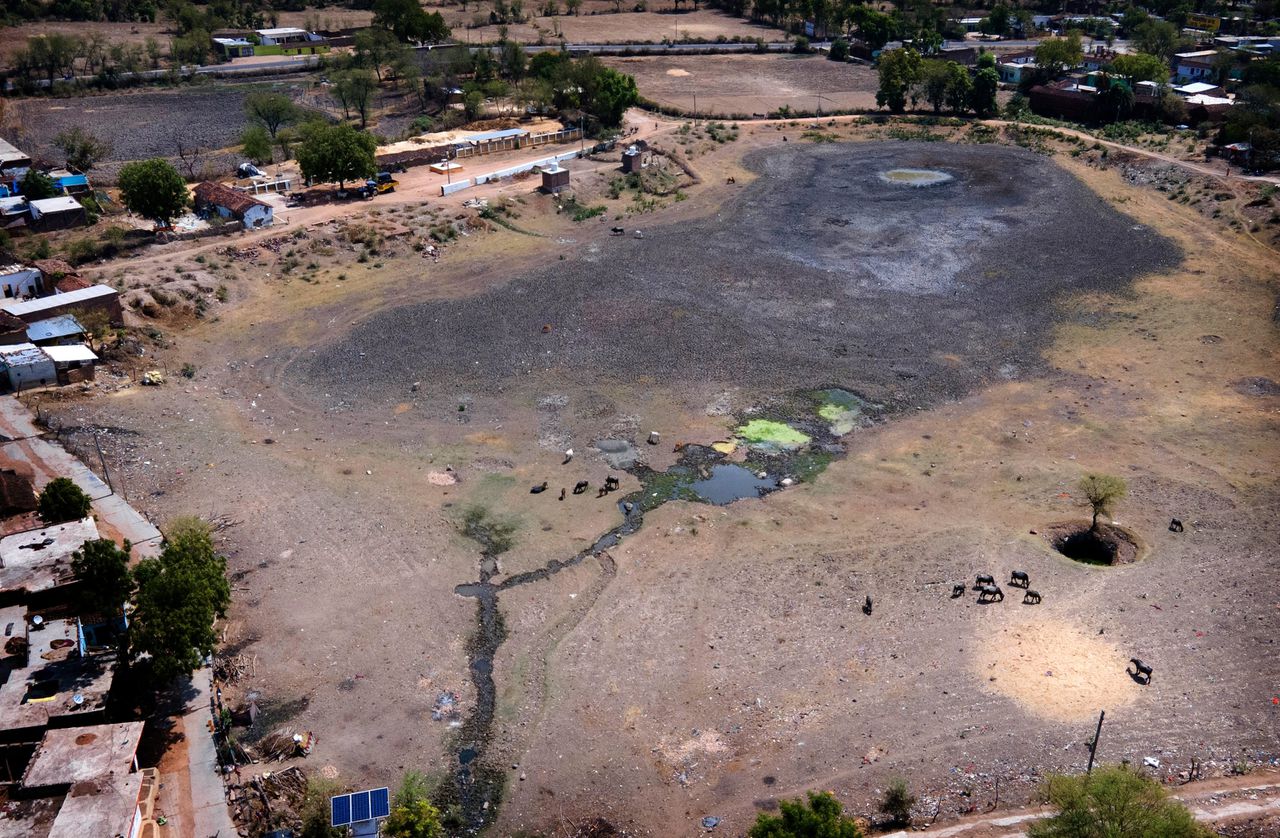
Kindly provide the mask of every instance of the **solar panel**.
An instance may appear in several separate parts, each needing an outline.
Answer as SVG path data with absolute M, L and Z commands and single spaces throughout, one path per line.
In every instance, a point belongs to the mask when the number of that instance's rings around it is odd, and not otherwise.
M 331 798 L 331 822 L 334 827 L 349 825 L 352 821 L 351 814 L 351 799 L 350 795 L 335 796 Z
M 353 822 L 365 821 L 370 819 L 370 793 L 367 791 L 351 794 L 351 817 Z
M 384 787 L 370 791 L 371 817 L 376 819 L 388 817 L 390 813 L 389 792 L 388 788 Z

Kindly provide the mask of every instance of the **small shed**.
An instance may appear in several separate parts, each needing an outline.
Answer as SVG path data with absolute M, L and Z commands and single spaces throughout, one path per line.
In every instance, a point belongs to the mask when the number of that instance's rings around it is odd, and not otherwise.
M 41 273 L 37 267 L 21 264 L 12 264 L 5 266 L 0 266 L 0 291 L 5 299 L 20 299 L 33 297 L 43 293 L 43 285 Z
M 58 383 L 64 385 L 94 380 L 95 374 L 95 367 L 98 357 L 90 348 L 82 344 L 76 345 L 54 345 L 41 348 L 53 363 Z
M 92 311 L 103 311 L 111 324 L 117 326 L 122 324 L 122 312 L 118 291 L 110 286 L 100 284 L 23 302 L 0 303 L 0 309 L 19 318 L 28 324 L 62 314 L 73 313 L 82 318 Z
M 0 139 L 0 176 L 14 170 L 29 168 L 32 163 L 30 156 L 3 139 Z
M 241 221 L 245 228 L 250 228 L 270 226 L 273 222 L 273 207 L 246 193 L 234 190 L 222 184 L 206 181 L 197 185 L 194 190 L 196 212 L 208 214 L 216 214 L 224 219 L 231 218 Z
M 569 170 L 554 162 L 551 166 L 542 170 L 542 189 L 551 194 L 556 194 L 568 188 L 570 176 Z
M 643 162 L 641 149 L 635 145 L 631 145 L 622 152 L 622 166 L 623 172 L 628 174 L 641 172 L 643 166 Z
M 83 343 L 85 329 L 73 315 L 65 314 L 33 322 L 28 326 L 26 333 L 28 341 L 39 346 L 67 345 Z
M 87 214 L 84 208 L 76 199 L 69 196 L 61 196 L 52 198 L 30 201 L 31 225 L 33 229 L 43 232 L 84 226 L 88 223 Z
M 9 386 L 15 391 L 52 384 L 57 381 L 57 372 L 53 361 L 44 350 L 29 342 L 7 346 L 0 346 L 0 365 L 5 371 Z

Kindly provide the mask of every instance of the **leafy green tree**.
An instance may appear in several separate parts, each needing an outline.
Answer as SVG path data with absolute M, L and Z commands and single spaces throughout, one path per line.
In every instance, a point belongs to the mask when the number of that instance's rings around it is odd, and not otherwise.
M 479 118 L 483 111 L 484 105 L 484 95 L 481 90 L 471 89 L 464 94 L 463 101 L 464 112 L 468 120 L 474 120 Z
M 948 88 L 951 82 L 950 62 L 937 59 L 927 59 L 922 62 L 920 87 L 923 99 L 931 105 L 935 113 L 940 113 L 947 101 Z
M 1149 19 L 1136 27 L 1132 34 L 1133 45 L 1141 52 L 1151 54 L 1166 62 L 1170 61 L 1175 53 L 1179 52 L 1186 43 L 1176 26 L 1168 21 Z
M 29 200 L 39 200 L 57 196 L 58 188 L 50 176 L 32 167 L 28 169 L 20 182 L 20 193 Z
M 991 116 L 998 112 L 997 94 L 999 83 L 999 74 L 993 67 L 986 67 L 977 71 L 973 78 L 970 100 L 970 106 L 979 117 L 986 118 Z
M 1110 516 L 1116 503 L 1126 495 L 1127 487 L 1123 479 L 1114 476 L 1098 474 L 1088 474 L 1079 481 L 1078 486 L 1092 512 L 1091 530 L 1097 530 L 1099 516 L 1104 514 Z
M 828 60 L 839 62 L 847 62 L 850 54 L 848 41 L 842 38 L 837 38 L 832 43 L 828 55 Z
M 70 73 L 77 55 L 82 47 L 77 39 L 58 33 L 33 36 L 27 39 L 26 60 L 31 66 L 41 69 L 45 74 L 48 82 L 51 87 L 56 76 Z
M 440 820 L 439 812 L 431 803 L 424 799 L 419 799 L 407 804 L 393 807 L 388 818 L 382 824 L 382 834 L 391 838 L 444 838 L 445 832 Z
M 1052 80 L 1066 70 L 1076 67 L 1083 61 L 1083 51 L 1079 33 L 1071 32 L 1064 38 L 1051 38 L 1040 43 L 1035 50 L 1035 62 L 1037 67 L 1043 74 L 1046 80 Z
M 85 542 L 80 550 L 75 551 L 72 555 L 71 568 L 79 584 L 78 605 L 82 614 L 101 614 L 112 617 L 119 616 L 125 603 L 130 599 L 134 588 L 132 576 L 128 568 L 131 546 L 127 540 L 121 548 L 114 540 L 104 538 Z
M 1102 121 L 1121 121 L 1127 119 L 1132 112 L 1135 98 L 1133 90 L 1125 83 L 1104 75 L 1098 83 L 1098 90 L 1095 102 L 1098 118 Z
M 506 78 L 516 82 L 524 78 L 528 64 L 528 58 L 523 46 L 515 41 L 508 41 L 503 43 L 499 57 L 500 73 Z
M 110 145 L 77 126 L 56 134 L 52 144 L 61 151 L 68 166 L 84 172 L 90 171 L 98 161 L 110 153 Z
M 249 125 L 241 133 L 242 154 L 255 163 L 269 163 L 272 159 L 272 139 L 265 128 L 260 125 Z
M 879 87 L 876 97 L 878 107 L 888 107 L 893 113 L 901 113 L 905 110 L 908 92 L 920 82 L 922 70 L 922 58 L 914 49 L 902 48 L 881 53 L 878 63 Z
M 759 814 L 756 822 L 748 832 L 748 838 L 863 838 L 862 831 L 853 819 L 844 816 L 842 805 L 830 792 L 809 792 L 807 805 L 799 800 L 781 801 L 779 815 Z
M 855 25 L 860 37 L 871 50 L 881 50 L 887 42 L 898 35 L 898 28 L 892 16 L 864 6 L 856 6 L 852 13 L 851 20 Z
M 175 168 L 165 160 L 157 158 L 127 164 L 121 168 L 117 180 L 120 187 L 122 203 L 131 211 L 160 225 L 167 225 L 184 211 L 190 201 L 185 181 Z
M 880 805 L 880 811 L 884 814 L 888 815 L 895 826 L 906 826 L 910 824 L 911 818 L 911 810 L 917 800 L 909 791 L 908 785 L 904 779 L 899 778 L 893 780 L 886 789 Z
M 996 4 L 988 15 L 980 21 L 980 29 L 982 33 L 991 36 L 1002 37 L 1008 32 L 1010 19 L 1010 11 L 1008 7 L 1002 4 Z
M 1142 81 L 1153 81 L 1162 84 L 1168 80 L 1169 74 L 1169 69 L 1166 63 L 1156 56 L 1144 53 L 1119 54 L 1111 64 L 1112 72 L 1132 85 Z
M 353 48 L 356 58 L 360 65 L 373 71 L 378 81 L 382 82 L 384 69 L 397 62 L 409 49 L 402 39 L 387 29 L 372 27 L 356 32 Z
M 378 0 L 373 4 L 374 16 L 374 24 L 389 30 L 402 41 L 437 43 L 449 38 L 450 30 L 439 12 L 427 13 L 416 0 Z
M 70 479 L 65 477 L 59 477 L 50 481 L 40 493 L 38 501 L 38 511 L 43 521 L 49 525 L 84 519 L 91 513 L 91 498 Z
M 1199 824 L 1185 806 L 1169 797 L 1165 789 L 1156 781 L 1123 767 L 1103 767 L 1083 776 L 1051 776 L 1043 786 L 1045 797 L 1058 811 L 1057 815 L 1030 824 L 1028 838 L 1211 838 L 1212 831 Z
M 245 113 L 250 119 L 259 124 L 268 132 L 273 142 L 282 127 L 297 120 L 298 109 L 290 97 L 281 93 L 259 91 L 248 94 L 243 102 Z
M 366 126 L 372 98 L 377 89 L 377 83 L 373 74 L 366 70 L 354 69 L 338 74 L 334 85 L 336 94 L 342 103 L 345 111 L 349 107 L 355 109 L 360 118 L 362 131 Z
M 230 588 L 226 575 L 226 560 L 215 553 L 209 528 L 197 519 L 183 519 L 170 527 L 160 557 L 141 561 L 133 570 L 137 589 L 130 631 L 130 644 L 133 657 L 150 657 L 153 674 L 158 683 L 166 683 L 176 677 L 193 672 L 214 649 L 216 638 L 213 626 L 215 619 L 223 617 L 230 600 Z
M 622 117 L 626 110 L 635 105 L 639 98 L 637 86 L 633 77 L 607 67 L 601 67 L 593 80 L 589 99 L 583 102 L 584 107 L 592 113 L 605 127 L 615 127 L 621 124 Z
M 947 106 L 955 113 L 961 113 L 968 109 L 972 95 L 973 80 L 967 69 L 956 62 L 949 62 L 946 101 Z
M 328 182 L 337 181 L 343 189 L 347 180 L 363 179 L 372 176 L 376 170 L 375 157 L 376 139 L 345 124 L 332 125 L 323 123 L 314 123 L 304 127 L 301 139 L 297 147 L 297 160 L 303 176 L 312 182 Z

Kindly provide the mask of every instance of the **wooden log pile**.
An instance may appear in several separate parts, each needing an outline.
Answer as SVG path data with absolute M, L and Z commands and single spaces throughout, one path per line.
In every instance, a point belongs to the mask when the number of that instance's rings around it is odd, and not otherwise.
M 307 786 L 306 776 L 299 767 L 291 767 L 286 769 L 248 778 L 243 782 L 230 782 L 227 787 L 228 802 L 235 824 L 242 835 L 258 836 L 270 831 L 284 828 L 291 829 L 297 834 L 301 829 L 301 813 Z

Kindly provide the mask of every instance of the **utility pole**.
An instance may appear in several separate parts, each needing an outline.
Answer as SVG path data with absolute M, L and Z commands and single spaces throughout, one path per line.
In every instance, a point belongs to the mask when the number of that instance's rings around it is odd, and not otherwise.
M 115 493 L 111 478 L 99 440 L 98 436 L 95 432 L 93 436 L 95 446 L 106 481 L 111 492 Z
M 1101 710 L 1094 738 L 1090 747 L 1090 754 L 1086 774 L 1091 773 L 1095 758 L 1101 730 L 1105 716 L 1105 710 Z

